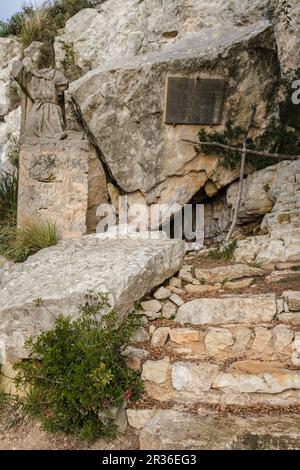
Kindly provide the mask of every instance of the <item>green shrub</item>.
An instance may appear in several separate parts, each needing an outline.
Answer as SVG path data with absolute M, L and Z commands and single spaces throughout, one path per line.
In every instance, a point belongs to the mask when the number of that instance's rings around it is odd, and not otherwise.
M 26 414 L 37 417 L 41 422 L 45 430 L 52 432 L 62 432 L 73 435 L 90 442 L 101 436 L 116 437 L 116 427 L 111 411 L 111 407 L 119 407 L 125 399 L 136 399 L 141 389 L 141 382 L 137 373 L 126 367 L 122 353 L 140 322 L 140 316 L 133 313 L 121 319 L 114 310 L 100 318 L 100 312 L 108 308 L 107 295 L 88 292 L 83 303 L 79 308 L 77 320 L 72 320 L 70 316 L 60 316 L 56 321 L 53 329 L 27 341 L 26 345 L 30 353 L 30 360 L 15 365 L 18 372 L 15 384 L 21 388 L 27 387 L 29 391 L 23 403 L 23 409 Z
M 216 248 L 212 249 L 209 250 L 207 257 L 217 260 L 222 260 L 228 262 L 232 260 L 234 256 L 234 253 L 236 249 L 237 245 L 237 241 L 235 240 L 223 246 L 222 245 Z

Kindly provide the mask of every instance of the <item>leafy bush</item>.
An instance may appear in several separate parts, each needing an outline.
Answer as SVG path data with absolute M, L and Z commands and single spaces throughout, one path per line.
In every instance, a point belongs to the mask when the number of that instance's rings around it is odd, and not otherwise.
M 28 387 L 29 392 L 23 403 L 24 412 L 39 419 L 46 431 L 72 434 L 90 442 L 101 436 L 115 437 L 117 431 L 111 411 L 111 407 L 119 407 L 125 399 L 136 399 L 141 389 L 141 382 L 137 373 L 126 367 L 122 353 L 140 322 L 140 316 L 132 313 L 125 318 L 120 319 L 114 310 L 100 318 L 100 312 L 108 308 L 107 295 L 88 292 L 83 304 L 79 306 L 79 317 L 73 321 L 70 316 L 60 316 L 56 321 L 53 329 L 27 341 L 27 347 L 30 353 L 30 360 L 15 365 L 17 372 L 16 385 L 21 388 Z

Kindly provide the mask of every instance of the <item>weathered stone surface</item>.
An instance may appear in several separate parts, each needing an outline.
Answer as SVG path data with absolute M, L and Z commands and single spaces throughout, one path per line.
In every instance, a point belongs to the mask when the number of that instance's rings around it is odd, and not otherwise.
M 270 342 L 272 337 L 272 333 L 268 330 L 267 329 L 262 327 L 259 327 L 255 329 L 255 336 L 252 347 L 252 351 L 257 354 L 261 355 L 267 348 Z
M 292 312 L 288 313 L 283 313 L 279 315 L 278 316 L 278 320 L 284 322 L 286 322 L 292 325 L 300 325 L 300 312 Z
M 269 294 L 265 295 L 254 295 L 250 297 L 241 295 L 237 296 L 230 296 L 218 298 L 208 298 L 196 299 L 188 302 L 179 308 L 176 317 L 176 321 L 180 323 L 203 324 L 241 323 L 252 323 L 267 322 L 273 319 L 276 313 L 276 303 L 274 294 Z
M 148 341 L 150 338 L 148 331 L 142 326 L 138 328 L 138 329 L 134 334 L 132 338 L 132 342 L 135 343 L 142 343 Z
M 0 340 L 4 343 L 7 354 L 17 358 L 27 357 L 24 348 L 24 341 L 28 336 L 36 334 L 52 326 L 57 315 L 63 312 L 76 316 L 77 308 L 88 288 L 109 293 L 110 302 L 121 314 L 131 309 L 133 305 L 155 287 L 178 271 L 184 256 L 184 243 L 178 240 L 115 240 L 103 241 L 92 235 L 77 239 L 60 242 L 57 246 L 41 251 L 19 266 L 2 282 L 0 292 L 1 303 L 0 310 Z M 36 299 L 42 299 L 37 304 Z
M 249 343 L 251 336 L 251 330 L 248 328 L 244 326 L 240 326 L 237 328 L 235 342 L 233 350 L 236 355 L 240 355 L 244 354 Z
M 203 285 L 199 284 L 199 285 L 192 284 L 188 284 L 184 287 L 186 291 L 186 292 L 194 294 L 202 294 L 206 292 L 214 292 L 218 291 L 221 287 L 221 284 L 215 285 Z
M 89 162 L 95 159 L 94 151 L 86 141 L 82 140 L 82 133 L 72 135 L 71 139 L 60 141 L 50 141 L 50 139 L 42 139 L 22 144 L 20 153 L 19 172 L 18 217 L 18 225 L 21 226 L 24 221 L 39 218 L 50 220 L 57 225 L 60 237 L 69 238 L 83 235 L 87 233 L 87 210 L 93 211 L 94 227 L 96 219 L 96 203 L 89 198 L 89 178 Z M 98 161 L 98 166 L 100 174 L 100 181 L 105 186 L 105 181 L 103 177 L 103 171 Z M 105 198 L 101 202 L 98 197 L 98 203 L 105 202 Z M 91 212 L 88 218 L 92 218 Z
M 240 279 L 246 277 L 258 276 L 262 276 L 266 273 L 261 269 L 249 266 L 245 264 L 235 264 L 233 265 L 223 266 L 214 268 L 206 269 L 196 269 L 195 272 L 196 278 L 212 284 L 227 281 L 231 281 L 236 279 Z
M 214 381 L 212 387 L 219 389 L 225 392 L 235 391 L 237 393 L 279 393 L 291 389 L 300 389 L 300 371 L 284 369 L 285 368 L 280 368 L 276 365 L 260 363 L 256 364 L 250 364 L 250 370 L 246 366 L 244 371 L 240 365 L 239 369 L 232 367 L 230 371 L 226 372 L 221 372 Z
M 254 216 L 255 217 L 260 214 L 264 215 L 272 211 L 274 202 L 270 196 L 269 189 L 277 178 L 281 168 L 286 165 L 286 161 L 281 164 L 270 166 L 262 170 L 256 172 L 246 178 L 243 190 L 243 195 L 240 212 L 241 219 L 248 219 Z M 235 207 L 238 190 L 238 183 L 233 183 L 228 189 L 226 195 L 228 206 Z
M 13 268 L 13 263 L 9 261 L 5 258 L 2 256 L 0 256 L 0 285 L 5 276 L 7 276 Z
M 69 58 L 69 50 L 71 49 L 75 66 L 85 71 L 111 61 L 113 55 L 119 58 L 129 55 L 140 55 L 159 50 L 168 44 L 175 44 L 188 34 L 200 31 L 206 27 L 222 28 L 229 25 L 233 26 L 250 23 L 265 16 L 268 10 L 268 2 L 256 0 L 255 2 L 245 1 L 242 8 L 238 2 L 233 6 L 227 1 L 219 2 L 218 6 L 219 16 L 215 16 L 215 7 L 202 0 L 192 4 L 187 0 L 175 0 L 158 5 L 156 0 L 147 0 L 142 3 L 138 0 L 113 0 L 104 3 L 96 9 L 84 9 L 70 19 L 67 23 L 63 34 L 56 38 L 55 47 L 57 66 L 64 67 Z M 187 13 L 189 21 L 186 20 Z
M 166 300 L 171 296 L 171 292 L 166 288 L 162 286 L 161 285 L 154 293 L 154 295 L 155 299 L 160 300 Z
M 226 282 L 223 287 L 225 288 L 223 289 L 233 290 L 237 290 L 247 288 L 251 286 L 254 282 L 254 278 L 248 278 L 244 279 L 235 281 Z
M 139 371 L 141 370 L 142 364 L 144 360 L 148 357 L 149 353 L 149 352 L 143 349 L 135 348 L 129 345 L 123 353 L 124 357 L 126 358 L 126 362 L 127 366 L 134 370 Z
M 10 112 L 13 108 L 9 91 L 11 86 L 10 79 L 9 81 L 12 62 L 20 58 L 22 53 L 22 49 L 21 45 L 19 41 L 16 37 L 9 37 L 5 38 L 0 38 L 0 115 L 4 116 Z
M 162 316 L 167 319 L 171 319 L 170 318 L 175 316 L 176 312 L 176 307 L 172 302 L 168 301 L 163 304 L 162 312 Z
M 191 272 L 192 266 L 188 265 L 185 265 L 185 266 L 181 268 L 178 275 L 179 279 L 184 281 L 187 282 L 193 282 L 194 278 Z
M 169 281 L 169 286 L 174 287 L 181 289 L 182 285 L 182 280 L 176 277 L 172 277 Z
M 157 384 L 161 384 L 167 381 L 169 377 L 171 369 L 169 357 L 166 357 L 162 360 L 156 361 L 148 360 L 144 363 L 142 371 L 142 380 L 153 382 Z
M 191 392 L 197 395 L 198 392 L 208 391 L 211 387 L 214 380 L 217 376 L 219 371 L 219 367 L 217 365 L 208 363 L 201 363 L 197 364 L 181 362 L 177 362 L 172 365 L 172 384 L 175 390 L 182 392 Z
M 156 313 L 160 312 L 162 308 L 162 303 L 157 300 L 150 300 L 142 302 L 141 301 L 141 305 L 143 309 L 147 312 Z
M 268 22 L 264 21 L 250 25 L 234 27 L 222 24 L 222 30 L 205 28 L 198 33 L 185 35 L 182 27 L 176 43 L 163 46 L 158 52 L 136 56 L 121 54 L 122 58 L 114 53 L 106 63 L 103 59 L 98 67 L 70 85 L 70 90 L 77 100 L 85 118 L 99 142 L 112 172 L 125 192 L 133 193 L 139 191 L 144 197 L 148 205 L 154 202 L 169 204 L 177 203 L 181 205 L 188 202 L 210 179 L 218 189 L 232 182 L 238 174 L 238 170 L 232 171 L 219 166 L 219 157 L 196 155 L 192 146 L 180 141 L 181 136 L 195 138 L 200 126 L 180 126 L 174 127 L 163 123 L 162 116 L 166 102 L 162 97 L 167 76 L 181 74 L 194 77 L 194 70 L 204 69 L 211 77 L 220 76 L 232 81 L 233 86 L 227 99 L 235 106 L 231 114 L 243 124 L 247 121 L 252 94 L 248 93 L 246 101 L 244 90 L 249 88 L 249 81 L 252 80 L 250 90 L 255 90 L 255 101 L 261 104 L 257 114 L 262 120 L 267 111 L 264 102 L 266 94 L 270 93 L 270 73 L 262 80 L 258 70 L 263 72 L 266 59 L 254 53 L 253 42 L 264 45 L 263 49 L 275 76 L 278 71 L 278 63 L 274 48 L 274 39 Z M 120 165 L 119 148 L 122 148 L 122 165 Z M 249 60 L 249 48 L 251 48 L 251 60 Z M 80 45 L 85 44 L 81 37 Z
M 205 338 L 205 346 L 208 353 L 212 356 L 217 354 L 233 344 L 234 343 L 232 334 L 229 329 L 221 328 L 209 328 L 207 334 Z
M 132 427 L 139 430 L 145 427 L 153 416 L 155 415 L 156 410 L 151 409 L 147 410 L 146 409 L 142 410 L 136 409 L 127 409 L 127 414 L 128 424 Z
M 185 328 L 173 328 L 175 329 L 170 329 L 169 334 L 171 342 L 172 341 L 179 344 L 183 344 L 188 343 L 195 342 L 199 341 L 199 332 L 196 330 Z
M 292 361 L 293 365 L 299 367 L 300 365 L 300 334 L 298 331 L 295 335 L 294 344 L 294 351 L 292 357 Z
M 17 108 L 20 101 L 19 92 L 16 85 L 11 81 L 10 76 L 12 63 L 13 61 L 21 58 L 22 52 L 22 48 L 18 39 L 14 37 L 9 37 L 5 38 L 0 38 L 0 118 L 0 167 L 8 164 L 7 159 L 8 153 L 11 149 L 17 139 L 18 141 L 21 117 L 20 114 L 20 108 Z
M 295 333 L 293 330 L 285 325 L 278 325 L 273 329 L 274 343 L 274 347 L 277 351 L 282 352 L 280 351 L 285 352 L 292 341 L 294 339 Z
M 300 310 L 300 291 L 286 291 L 282 293 L 285 300 L 286 300 L 288 304 L 289 310 L 299 312 Z
M 153 334 L 151 341 L 151 345 L 154 347 L 160 347 L 164 346 L 167 341 L 169 334 L 169 332 L 170 328 L 166 327 L 158 327 Z
M 300 449 L 300 423 L 299 416 L 295 415 L 265 416 L 251 416 L 243 417 L 219 413 L 188 413 L 172 410 L 162 410 L 157 412 L 140 433 L 140 450 L 230 450 L 275 450 Z
M 33 41 L 28 47 L 24 49 L 24 57 L 23 62 L 26 68 L 30 70 L 39 68 L 40 61 L 42 57 L 42 49 L 44 45 L 42 42 L 37 41 Z
M 240 241 L 234 255 L 237 262 L 258 263 L 264 267 L 277 267 L 281 269 L 298 265 L 300 261 L 300 253 L 299 249 L 300 243 L 299 227 L 300 209 L 299 203 L 300 199 L 300 188 L 299 184 L 300 170 L 300 161 L 293 162 L 283 162 L 255 173 L 252 175 L 253 181 L 258 180 L 264 174 L 272 170 L 275 177 L 270 181 L 266 187 L 268 190 L 268 197 L 272 203 L 272 211 L 265 215 L 261 225 L 261 230 L 269 235 L 255 237 Z

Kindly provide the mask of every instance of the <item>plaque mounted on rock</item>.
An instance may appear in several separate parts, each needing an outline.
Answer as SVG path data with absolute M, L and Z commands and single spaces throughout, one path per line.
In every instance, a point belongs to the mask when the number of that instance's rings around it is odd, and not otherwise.
M 224 100 L 225 86 L 225 79 L 205 78 L 168 77 L 166 114 L 165 121 L 168 124 L 182 124 L 217 125 L 222 123 L 222 117 Z

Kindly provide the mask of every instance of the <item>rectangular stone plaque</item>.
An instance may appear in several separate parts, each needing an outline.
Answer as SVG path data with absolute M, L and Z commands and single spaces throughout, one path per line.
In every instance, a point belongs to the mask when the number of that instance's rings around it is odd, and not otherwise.
M 221 79 L 213 79 L 207 78 L 203 79 L 182 77 L 168 77 L 167 100 L 166 115 L 165 122 L 168 124 L 199 124 L 206 125 L 215 124 L 213 125 L 221 124 L 224 100 L 225 84 L 225 80 Z

